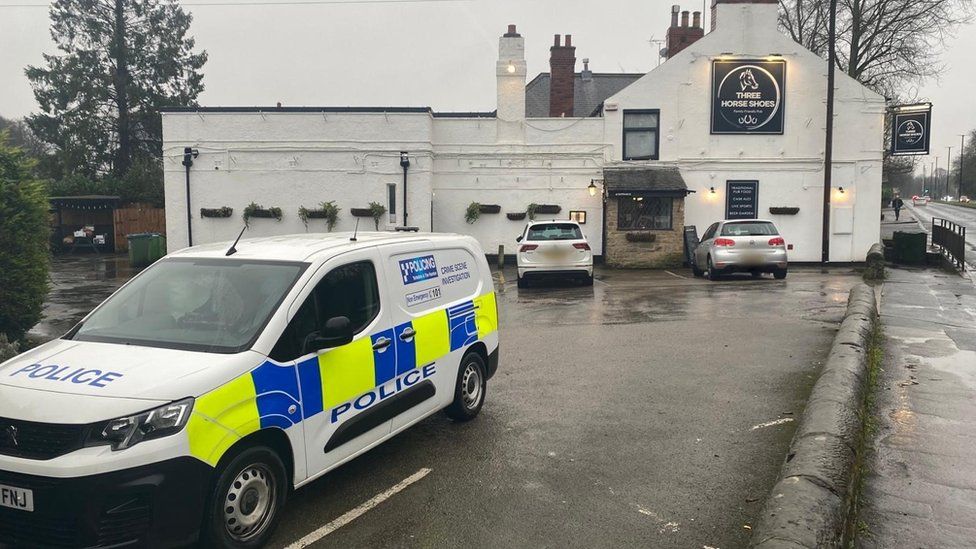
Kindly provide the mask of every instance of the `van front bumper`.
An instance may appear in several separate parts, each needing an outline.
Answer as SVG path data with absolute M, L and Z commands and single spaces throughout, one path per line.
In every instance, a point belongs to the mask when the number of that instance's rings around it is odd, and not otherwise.
M 192 457 L 180 457 L 148 465 L 90 476 L 71 478 L 54 478 L 23 474 L 0 470 L 0 484 L 32 490 L 34 510 L 30 512 L 0 507 L 0 547 L 40 546 L 45 547 L 174 547 L 192 544 L 198 537 L 213 472 L 210 466 Z

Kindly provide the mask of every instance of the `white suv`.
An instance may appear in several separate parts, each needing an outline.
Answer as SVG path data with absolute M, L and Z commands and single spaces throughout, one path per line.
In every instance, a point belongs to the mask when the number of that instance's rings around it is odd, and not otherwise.
M 554 275 L 579 277 L 587 287 L 593 284 L 593 256 L 589 245 L 578 223 L 571 221 L 553 221 L 528 222 L 523 232 L 516 240 L 519 244 L 517 256 L 518 287 L 523 288 L 527 285 L 528 279 Z

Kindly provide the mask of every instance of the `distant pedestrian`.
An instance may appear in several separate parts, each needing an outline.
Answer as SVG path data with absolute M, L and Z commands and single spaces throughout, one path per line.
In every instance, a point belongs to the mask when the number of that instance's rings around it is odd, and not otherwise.
M 896 222 L 899 220 L 900 212 L 904 205 L 904 201 L 900 197 L 899 195 L 895 195 L 892 201 L 892 206 L 894 209 Z

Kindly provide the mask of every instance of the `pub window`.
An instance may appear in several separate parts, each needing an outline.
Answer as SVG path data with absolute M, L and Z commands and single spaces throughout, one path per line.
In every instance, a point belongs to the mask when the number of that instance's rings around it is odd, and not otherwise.
M 657 160 L 659 156 L 659 110 L 625 110 L 623 116 L 623 160 Z
M 672 212 L 673 198 L 666 197 L 630 196 L 618 198 L 618 219 L 617 225 L 619 230 L 672 230 Z
M 389 218 L 390 222 L 396 222 L 396 203 L 397 185 L 391 183 L 387 184 L 388 192 L 388 208 Z

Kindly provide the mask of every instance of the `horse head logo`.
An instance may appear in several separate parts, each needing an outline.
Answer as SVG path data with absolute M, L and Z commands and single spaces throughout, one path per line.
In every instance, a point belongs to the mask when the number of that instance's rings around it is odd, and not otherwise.
M 752 69 L 746 69 L 740 72 L 739 77 L 740 86 L 742 91 L 749 90 L 755 90 L 759 89 L 759 84 L 752 72 Z

